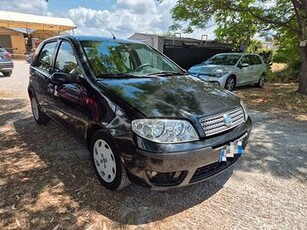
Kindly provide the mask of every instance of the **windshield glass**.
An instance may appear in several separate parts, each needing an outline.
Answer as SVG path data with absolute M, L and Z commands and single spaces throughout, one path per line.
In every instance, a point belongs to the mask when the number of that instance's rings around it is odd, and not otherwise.
M 214 56 L 206 61 L 205 60 L 205 64 L 222 65 L 235 65 L 239 60 L 242 55 L 226 54 L 224 55 L 220 55 Z
M 122 74 L 137 76 L 152 75 L 158 73 L 182 73 L 181 69 L 158 52 L 150 47 L 143 44 L 114 42 L 112 41 L 81 41 L 81 44 L 87 56 L 88 61 L 92 70 L 96 77 L 116 75 L 124 75 Z

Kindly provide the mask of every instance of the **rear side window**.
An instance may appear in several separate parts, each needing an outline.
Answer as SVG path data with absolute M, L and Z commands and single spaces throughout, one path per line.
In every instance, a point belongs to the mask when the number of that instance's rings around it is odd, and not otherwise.
M 251 57 L 252 59 L 252 63 L 255 65 L 262 64 L 262 63 L 261 59 L 257 56 L 256 55 L 252 55 Z
M 74 54 L 72 46 L 71 47 L 70 43 L 63 41 L 65 42 L 62 42 L 57 55 L 55 63 L 55 70 L 61 72 L 69 74 L 76 75 L 80 73 L 80 72 L 75 55 Z
M 54 54 L 57 42 L 50 42 L 50 43 L 46 43 L 43 47 L 39 55 L 39 56 L 36 67 L 37 66 L 40 69 L 44 70 L 48 70 L 51 67 L 53 54 Z

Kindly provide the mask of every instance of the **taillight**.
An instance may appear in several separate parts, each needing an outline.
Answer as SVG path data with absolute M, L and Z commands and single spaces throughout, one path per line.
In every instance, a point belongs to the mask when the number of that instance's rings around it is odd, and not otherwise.
M 7 59 L 11 59 L 11 54 L 7 52 L 4 53 L 4 58 Z

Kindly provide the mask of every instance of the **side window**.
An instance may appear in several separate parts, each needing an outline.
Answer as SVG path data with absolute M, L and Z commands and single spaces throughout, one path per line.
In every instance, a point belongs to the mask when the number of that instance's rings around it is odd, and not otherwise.
M 53 57 L 57 42 L 50 42 L 50 43 L 46 43 L 42 49 L 39 55 L 39 56 L 36 67 L 37 66 L 40 69 L 48 71 L 47 70 L 51 67 L 52 61 L 52 57 Z
M 240 64 L 247 63 L 247 64 L 251 64 L 250 61 L 250 59 L 248 55 L 245 56 L 241 58 L 243 59 L 241 59 Z
M 56 59 L 55 64 L 55 70 L 61 72 L 74 75 L 78 75 L 80 72 L 76 58 L 74 54 L 72 46 L 71 47 L 70 43 L 64 41 L 64 42 L 61 43 Z
M 257 65 L 262 64 L 262 62 L 260 58 L 258 56 L 254 55 L 252 56 L 253 64 Z

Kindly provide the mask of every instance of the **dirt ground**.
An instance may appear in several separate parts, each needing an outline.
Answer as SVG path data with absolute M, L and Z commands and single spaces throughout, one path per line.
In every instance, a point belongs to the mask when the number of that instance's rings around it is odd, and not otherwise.
M 280 113 L 251 111 L 250 115 L 253 121 L 253 129 L 249 144 L 244 154 L 232 171 L 228 171 L 208 181 L 188 187 L 164 192 L 154 191 L 132 184 L 122 191 L 116 192 L 107 191 L 100 185 L 93 172 L 86 147 L 66 131 L 52 122 L 43 126 L 36 124 L 32 117 L 26 91 L 28 82 L 28 64 L 22 61 L 16 61 L 12 77 L 0 76 L 0 229 L 116 229 L 307 229 L 307 122 L 293 119 Z

